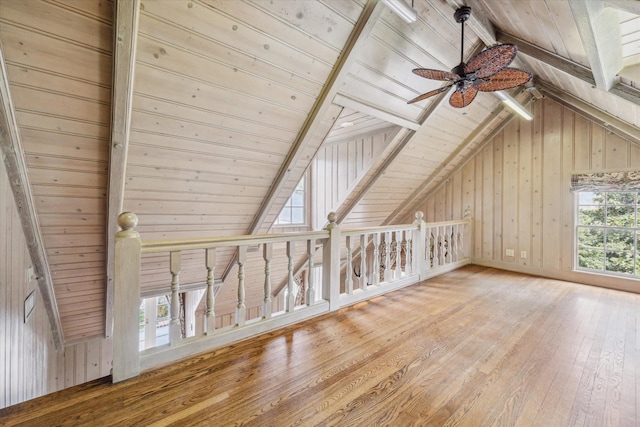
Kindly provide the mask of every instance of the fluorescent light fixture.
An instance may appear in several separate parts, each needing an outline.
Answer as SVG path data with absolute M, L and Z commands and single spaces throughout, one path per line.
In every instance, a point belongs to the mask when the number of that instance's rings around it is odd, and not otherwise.
M 492 92 L 496 95 L 495 96 L 502 100 L 507 106 L 517 113 L 523 118 L 529 121 L 533 120 L 533 116 L 516 100 L 505 92 L 503 91 Z
M 411 7 L 403 0 L 382 0 L 382 2 L 405 21 L 410 24 L 415 22 L 417 19 L 417 12 Z

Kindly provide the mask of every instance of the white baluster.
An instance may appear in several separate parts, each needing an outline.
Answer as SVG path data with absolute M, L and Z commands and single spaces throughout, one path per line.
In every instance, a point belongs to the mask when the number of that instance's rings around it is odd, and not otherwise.
M 170 345 L 176 345 L 181 341 L 182 335 L 179 314 L 180 307 L 179 298 L 179 274 L 181 270 L 181 252 L 177 251 L 172 251 L 170 254 L 170 271 L 172 276 L 171 285 L 170 325 L 169 332 Z
M 307 283 L 307 287 L 306 302 L 307 306 L 315 305 L 316 297 L 316 293 L 314 279 L 314 259 L 316 248 L 316 239 L 310 239 L 307 243 L 308 268 L 307 275 L 308 278 Z
M 213 333 L 215 329 L 215 313 L 214 309 L 215 305 L 214 284 L 214 272 L 216 261 L 216 248 L 210 248 L 205 250 L 205 262 L 207 270 L 207 279 L 206 302 L 206 334 L 209 335 Z
M 361 235 L 360 240 L 361 253 L 360 280 L 360 289 L 366 290 L 367 284 L 367 266 L 366 261 L 367 239 L 367 235 Z
M 346 236 L 346 252 L 347 250 L 346 256 L 345 289 L 345 293 L 351 295 L 353 292 L 353 281 L 352 277 L 353 277 L 352 253 L 351 240 L 351 236 Z
M 452 262 L 454 262 L 458 261 L 459 257 L 458 256 L 458 225 L 456 224 L 457 225 L 452 225 L 451 238 L 451 246 L 452 258 Z
M 395 236 L 396 254 L 396 261 L 395 278 L 398 279 L 402 276 L 402 231 L 394 231 Z
M 272 312 L 271 291 L 270 268 L 270 264 L 272 257 L 272 243 L 265 243 L 263 246 L 263 257 L 265 264 L 265 268 L 264 272 L 265 276 L 264 285 L 264 295 L 262 311 L 263 317 L 265 319 L 271 318 Z
M 439 227 L 438 228 L 438 264 L 439 266 L 444 265 L 444 256 L 445 252 L 444 247 L 444 236 L 445 232 L 442 226 L 441 226 Z
M 286 312 L 292 312 L 295 307 L 295 300 L 296 296 L 295 292 L 294 269 L 295 242 L 288 241 L 286 247 L 286 255 L 288 258 L 288 281 L 287 285 L 288 293 L 286 303 Z
M 433 235 L 433 231 L 431 227 L 425 227 L 425 262 L 426 270 L 432 269 L 433 265 L 433 250 L 434 246 Z
M 245 288 L 244 279 L 244 269 L 246 261 L 247 246 L 238 246 L 238 283 L 237 296 L 236 319 L 236 326 L 243 326 L 246 322 Z
M 380 280 L 380 264 L 381 266 L 380 259 L 379 249 L 380 241 L 380 233 L 374 233 L 373 238 L 373 243 L 374 247 L 373 252 L 373 260 L 372 264 L 373 268 L 372 277 L 372 284 L 375 286 L 379 286 Z
M 384 239 L 385 256 L 384 265 L 384 281 L 387 282 L 391 280 L 391 232 L 385 232 Z
M 405 272 L 409 275 L 413 274 L 413 243 L 412 241 L 413 237 L 413 230 L 406 230 L 405 233 L 406 244 L 405 245 Z

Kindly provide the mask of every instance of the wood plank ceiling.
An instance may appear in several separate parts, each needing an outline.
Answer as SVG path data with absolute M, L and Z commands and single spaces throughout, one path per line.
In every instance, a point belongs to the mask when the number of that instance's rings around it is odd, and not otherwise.
M 481 93 L 467 109 L 450 108 L 447 94 L 407 106 L 406 100 L 441 85 L 410 73 L 416 66 L 448 70 L 460 61 L 459 25 L 452 19 L 457 0 L 414 0 L 419 22 L 409 25 L 376 0 L 263 1 L 199 0 L 140 0 L 138 16 L 127 22 L 114 23 L 114 4 L 107 0 L 1 0 L 0 5 L 0 41 L 33 195 L 66 343 L 109 332 L 107 269 L 107 225 L 121 208 L 138 213 L 141 237 L 150 240 L 266 232 L 326 137 L 332 144 L 341 138 L 333 127 L 343 108 L 377 120 L 377 129 L 402 126 L 338 210 L 340 221 L 346 225 L 376 225 L 404 220 L 429 192 L 450 175 L 510 115 L 493 95 Z M 569 94 L 636 127 L 640 126 L 635 77 L 640 55 L 638 6 L 618 1 L 601 2 L 598 11 L 581 1 L 470 1 L 475 17 L 465 35 L 465 58 L 499 39 L 511 37 L 523 42 L 518 65 L 533 72 L 540 83 Z M 568 68 L 592 71 L 595 54 L 585 47 L 585 21 L 580 13 L 613 15 L 620 38 L 610 41 L 625 67 L 609 91 L 567 72 Z M 112 103 L 112 72 L 113 54 L 114 27 L 129 27 L 136 46 L 129 118 Z M 112 123 L 123 119 L 128 139 L 118 165 L 112 153 L 112 196 L 108 184 Z M 145 259 L 145 270 L 152 273 L 148 287 L 167 280 L 158 269 L 159 258 Z M 235 252 L 218 253 L 216 274 L 226 272 Z M 122 168 L 123 192 L 113 185 L 114 167 Z M 126 94 L 126 83 L 113 91 Z

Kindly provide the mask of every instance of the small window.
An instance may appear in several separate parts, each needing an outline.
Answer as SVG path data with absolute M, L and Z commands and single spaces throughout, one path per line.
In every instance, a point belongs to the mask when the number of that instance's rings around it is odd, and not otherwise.
M 301 225 L 306 224 L 306 204 L 305 202 L 306 196 L 305 177 L 303 176 L 299 183 L 298 183 L 291 196 L 286 202 L 275 223 L 277 225 Z
M 640 200 L 638 192 L 622 191 L 583 191 L 578 193 L 577 257 L 577 269 L 601 272 L 608 274 L 639 277 L 639 272 L 637 256 L 638 248 L 638 204 Z

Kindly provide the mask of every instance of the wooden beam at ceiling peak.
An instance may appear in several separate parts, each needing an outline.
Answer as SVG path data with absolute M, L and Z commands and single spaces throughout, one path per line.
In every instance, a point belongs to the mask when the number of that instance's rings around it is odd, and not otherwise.
M 499 31 L 497 32 L 498 40 L 502 43 L 510 43 L 515 44 L 520 52 L 539 61 L 579 79 L 596 88 L 596 81 L 593 74 L 589 68 L 553 53 L 517 37 Z M 610 88 L 609 92 L 640 106 L 640 90 L 625 84 L 617 82 Z
M 619 25 L 619 18 L 616 10 L 605 7 L 604 2 L 588 0 L 569 0 L 576 24 L 598 88 L 607 91 L 611 89 L 617 81 L 617 74 L 622 67 L 622 52 Z
M 614 9 L 619 10 L 637 15 L 640 15 L 640 1 L 618 0 L 605 0 L 605 7 L 609 7 Z
M 111 336 L 113 328 L 114 286 L 114 257 L 115 235 L 118 230 L 117 218 L 123 209 L 124 192 L 126 173 L 126 169 L 132 106 L 135 59 L 140 6 L 140 0 L 117 0 L 114 6 L 113 76 L 111 118 L 111 137 L 109 163 L 107 238 L 106 304 L 105 337 Z
M 27 166 L 23 151 L 14 108 L 10 93 L 10 87 L 2 47 L 0 44 L 0 151 L 2 152 L 15 202 L 17 207 L 30 258 L 37 276 L 38 285 L 50 323 L 54 344 L 57 351 L 64 351 L 64 336 L 60 316 L 56 302 L 52 278 L 47 258 L 30 184 L 27 173 Z

